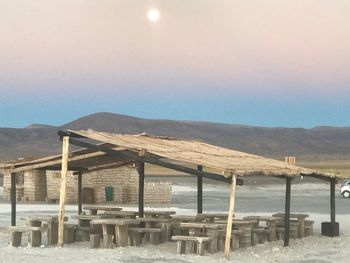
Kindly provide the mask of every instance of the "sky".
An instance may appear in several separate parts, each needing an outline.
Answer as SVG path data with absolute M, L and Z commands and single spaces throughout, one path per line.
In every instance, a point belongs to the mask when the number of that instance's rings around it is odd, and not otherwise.
M 342 0 L 147 0 L 0 0 L 0 127 L 23 127 L 33 123 L 61 125 L 83 116 L 97 112 L 111 112 L 155 119 L 196 120 L 273 127 L 279 126 L 308 128 L 321 125 L 338 126 L 350 126 L 350 1 Z M 159 10 L 160 18 L 157 22 L 148 21 L 147 12 L 152 8 Z

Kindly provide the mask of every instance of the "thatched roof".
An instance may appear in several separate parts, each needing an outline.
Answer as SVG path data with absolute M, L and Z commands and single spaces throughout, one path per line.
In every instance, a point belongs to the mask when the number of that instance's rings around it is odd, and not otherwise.
M 77 131 L 69 130 L 66 133 L 72 136 L 77 136 L 90 139 L 96 141 L 96 145 L 119 152 L 132 152 L 136 157 L 143 156 L 147 162 L 148 155 L 153 159 L 164 160 L 168 162 L 180 164 L 185 167 L 194 168 L 201 164 L 203 171 L 220 175 L 227 178 L 234 174 L 238 176 L 259 175 L 296 177 L 302 175 L 308 175 L 329 178 L 341 178 L 333 174 L 323 173 L 313 170 L 285 163 L 285 162 L 229 149 L 208 144 L 200 141 L 190 140 L 185 140 L 161 136 L 154 136 L 145 134 L 133 135 L 125 135 L 94 131 L 95 130 L 81 130 Z M 122 158 L 110 155 L 105 152 L 91 149 L 80 149 L 70 153 L 69 160 L 69 169 L 74 170 L 85 169 L 86 172 L 116 167 L 133 163 L 138 158 Z M 4 165 L 0 165 L 0 169 L 16 172 L 32 169 L 59 169 L 61 164 L 61 155 L 57 155 L 31 160 L 24 160 L 14 161 Z
M 146 135 L 148 134 L 132 135 L 125 135 L 102 132 L 91 130 L 84 130 L 76 131 L 70 130 L 69 133 L 91 139 L 101 143 L 113 145 L 113 149 L 122 151 L 127 150 L 143 154 L 145 153 L 150 154 L 154 157 L 159 158 L 165 158 L 175 162 L 179 162 L 187 164 L 198 165 L 202 165 L 204 170 L 211 171 L 229 178 L 233 174 L 240 176 L 254 175 L 283 176 L 318 175 L 328 177 L 335 177 L 331 174 L 325 174 L 309 169 L 287 164 L 281 161 L 233 150 L 208 144 L 203 142 L 191 140 L 183 140 L 174 138 Z

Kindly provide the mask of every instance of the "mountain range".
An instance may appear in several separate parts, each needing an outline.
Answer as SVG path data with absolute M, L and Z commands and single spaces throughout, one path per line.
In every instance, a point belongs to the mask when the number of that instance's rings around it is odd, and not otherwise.
M 61 126 L 54 126 L 39 124 L 33 124 L 23 128 L 0 128 L 0 160 L 4 161 L 22 157 L 35 157 L 58 153 L 61 151 L 61 145 L 56 131 L 68 129 L 76 130 L 87 129 L 126 134 L 133 134 L 146 133 L 156 135 L 162 135 L 187 139 L 201 140 L 212 144 L 259 155 L 282 159 L 286 156 L 295 156 L 299 158 L 343 158 L 350 155 L 350 127 L 328 127 L 324 126 L 307 129 L 301 128 L 285 128 L 281 127 L 273 128 L 207 122 L 187 121 L 161 120 L 145 119 L 124 115 L 102 112 L 83 117 Z

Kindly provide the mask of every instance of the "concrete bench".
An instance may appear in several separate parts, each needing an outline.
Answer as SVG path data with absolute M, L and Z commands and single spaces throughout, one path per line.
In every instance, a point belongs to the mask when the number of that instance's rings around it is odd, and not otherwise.
M 292 239 L 296 239 L 298 238 L 298 234 L 299 224 L 298 222 L 294 221 L 291 220 L 289 226 L 289 237 Z M 281 222 L 276 225 L 276 231 L 278 239 L 284 239 L 284 222 Z
M 28 232 L 28 243 L 30 247 L 39 247 L 41 244 L 41 229 L 40 227 L 20 226 L 12 226 L 7 229 L 10 231 L 10 245 L 14 247 L 17 247 L 21 246 L 22 234 L 22 233 L 27 232 Z
M 130 245 L 138 246 L 141 244 L 142 236 L 143 234 L 147 234 L 149 235 L 149 239 L 151 244 L 159 244 L 161 239 L 161 237 L 164 231 L 163 229 L 155 228 L 128 228 L 130 240 Z
M 243 231 L 241 230 L 232 230 L 231 235 L 231 242 L 230 246 L 232 250 L 237 250 L 239 247 L 239 243 L 240 237 L 243 233 Z M 218 250 L 220 251 L 224 251 L 225 244 L 226 238 L 226 230 L 221 230 L 219 231 L 218 242 Z
M 309 220 L 305 220 L 304 232 L 304 236 L 312 236 L 313 234 L 313 229 L 314 221 Z
M 186 242 L 195 242 L 196 244 L 197 250 L 197 254 L 203 256 L 204 254 L 204 247 L 206 246 L 210 248 L 212 246 L 210 246 L 213 239 L 212 237 L 206 237 L 186 236 L 172 236 L 172 240 L 177 241 L 177 254 L 185 254 L 186 250 Z
M 263 228 L 253 228 L 252 231 L 252 237 L 251 235 L 252 241 L 252 246 L 254 246 L 260 243 L 261 244 L 265 243 L 268 240 L 271 230 Z
M 64 242 L 65 244 L 69 244 L 74 243 L 75 239 L 75 232 L 77 228 L 77 225 L 73 224 L 66 224 L 68 223 L 64 224 Z

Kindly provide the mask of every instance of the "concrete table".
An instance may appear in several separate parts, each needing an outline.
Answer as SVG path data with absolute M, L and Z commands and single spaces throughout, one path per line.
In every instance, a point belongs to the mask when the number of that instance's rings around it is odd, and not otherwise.
M 200 223 L 194 222 L 192 223 L 181 223 L 180 226 L 189 229 L 189 234 L 193 236 L 198 235 L 201 231 L 205 233 L 208 237 L 212 237 L 213 239 L 211 243 L 211 252 L 213 253 L 217 252 L 218 248 L 218 242 L 219 230 L 223 228 L 223 225 L 210 223 Z
M 136 219 L 96 219 L 89 222 L 92 226 L 96 225 L 100 225 L 102 226 L 103 238 L 103 243 L 106 249 L 107 248 L 112 248 L 112 241 L 110 237 L 112 235 L 116 236 L 115 237 L 115 242 L 117 247 L 123 247 L 128 246 L 129 235 L 128 232 L 128 227 L 131 225 L 138 225 L 140 224 L 140 220 Z
M 57 244 L 58 240 L 58 216 L 48 215 L 39 215 L 37 216 L 28 216 L 20 219 L 27 221 L 26 222 L 27 225 L 33 227 L 42 227 L 43 224 L 47 224 L 47 235 L 48 245 L 52 245 Z M 68 221 L 68 217 L 64 217 L 64 221 Z
M 83 208 L 84 210 L 88 210 L 90 211 L 89 214 L 92 215 L 97 215 L 97 212 L 100 211 L 121 211 L 122 209 L 121 207 L 111 206 L 106 206 L 95 205 L 91 206 L 84 206 Z
M 310 216 L 308 214 L 304 214 L 292 213 L 294 214 L 290 214 L 290 218 L 296 219 L 299 225 L 298 230 L 298 238 L 303 238 L 305 234 L 305 219 Z M 272 215 L 274 217 L 285 218 L 285 214 L 283 213 L 277 213 Z
M 155 210 L 146 210 L 148 211 L 144 211 L 144 215 L 145 217 L 160 218 L 168 218 L 172 217 L 169 215 L 173 215 L 177 212 L 174 211 L 170 211 L 160 210 L 159 211 Z

